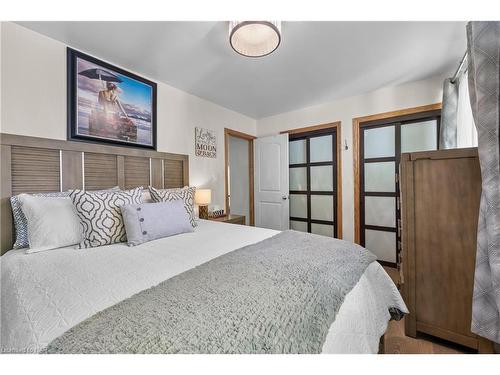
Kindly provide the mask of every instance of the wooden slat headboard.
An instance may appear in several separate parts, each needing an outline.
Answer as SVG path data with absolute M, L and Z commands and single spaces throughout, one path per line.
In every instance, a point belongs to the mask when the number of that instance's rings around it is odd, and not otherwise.
M 152 150 L 48 139 L 7 134 L 1 133 L 0 138 L 1 149 L 0 216 L 0 249 L 2 254 L 12 248 L 13 240 L 13 225 L 11 208 L 9 198 L 13 195 L 24 193 L 63 191 L 70 189 L 84 189 L 89 190 L 109 188 L 115 186 L 126 189 L 138 186 L 162 188 L 184 187 L 189 184 L 189 160 L 187 155 L 158 152 Z

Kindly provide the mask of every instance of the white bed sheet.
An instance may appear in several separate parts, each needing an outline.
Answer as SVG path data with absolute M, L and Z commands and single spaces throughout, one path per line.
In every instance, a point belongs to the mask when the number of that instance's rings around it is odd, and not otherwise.
M 134 247 L 118 244 L 97 248 L 81 250 L 70 248 L 59 249 L 26 255 L 23 250 L 11 250 L 0 258 L 1 268 L 1 349 L 3 353 L 15 352 L 28 353 L 38 352 L 54 339 L 70 328 L 101 310 L 113 305 L 130 296 L 216 257 L 246 245 L 260 241 L 277 233 L 272 230 L 200 220 L 195 232 L 169 237 Z M 330 329 L 323 348 L 323 353 L 377 353 L 379 339 L 385 330 L 389 319 L 388 307 L 394 306 L 403 311 L 407 311 L 399 293 L 389 277 L 378 263 L 373 263 L 367 269 L 358 283 L 347 296 L 335 320 Z

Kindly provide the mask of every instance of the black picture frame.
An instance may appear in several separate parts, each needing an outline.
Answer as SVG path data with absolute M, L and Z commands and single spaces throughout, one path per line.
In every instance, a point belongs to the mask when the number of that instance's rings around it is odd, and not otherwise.
M 157 150 L 157 84 L 151 81 L 94 57 L 68 47 L 67 50 L 67 140 L 78 141 L 93 143 L 101 143 Z M 122 140 L 89 134 L 80 134 L 78 130 L 78 113 L 79 107 L 78 99 L 77 64 L 78 58 L 124 76 L 129 79 L 137 81 L 151 88 L 151 144 L 146 144 L 135 141 Z M 134 123 L 136 134 L 137 138 L 137 127 Z

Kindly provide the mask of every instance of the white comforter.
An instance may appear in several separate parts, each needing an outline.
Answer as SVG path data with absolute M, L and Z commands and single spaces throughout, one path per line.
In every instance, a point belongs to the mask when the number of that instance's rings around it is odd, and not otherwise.
M 225 253 L 267 238 L 277 233 L 271 230 L 201 220 L 195 232 L 171 237 L 132 247 L 121 244 L 82 250 L 70 248 L 60 249 L 26 255 L 23 250 L 11 250 L 1 257 L 1 349 L 3 353 L 19 352 L 26 353 L 36 353 L 68 329 L 96 313 L 134 294 Z M 388 307 L 396 307 L 405 312 L 406 308 L 397 289 L 381 266 L 375 262 L 368 267 L 358 283 L 346 297 L 333 324 L 330 329 L 323 348 L 323 353 L 377 353 L 380 336 L 385 332 L 389 318 Z

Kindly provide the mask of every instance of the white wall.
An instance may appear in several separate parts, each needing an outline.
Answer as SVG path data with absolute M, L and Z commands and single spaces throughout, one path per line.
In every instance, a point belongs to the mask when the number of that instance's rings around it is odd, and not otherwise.
M 441 102 L 443 76 L 430 79 L 382 89 L 366 94 L 256 120 L 250 118 L 184 92 L 158 81 L 158 151 L 190 154 L 190 185 L 213 189 L 213 206 L 222 208 L 224 204 L 224 127 L 259 136 L 275 134 L 282 130 L 336 121 L 342 121 L 342 139 L 347 141 L 350 150 L 342 151 L 344 238 L 353 240 L 353 166 L 352 143 L 352 118 L 417 106 Z M 1 77 L 0 122 L 1 132 L 66 140 L 66 45 L 13 23 L 1 22 Z M 216 130 L 218 139 L 218 155 L 216 159 L 200 158 L 194 155 L 194 126 L 199 126 Z
M 13 23 L 1 22 L 1 108 L 1 132 L 8 133 L 66 140 L 66 45 Z M 224 208 L 224 126 L 254 135 L 256 131 L 256 121 L 250 118 L 179 90 L 158 81 L 157 111 L 157 151 L 190 154 L 190 185 L 212 189 L 212 206 Z M 196 126 L 217 130 L 218 153 L 216 159 L 202 158 L 194 156 L 194 130 Z
M 358 117 L 435 103 L 441 102 L 442 94 L 442 84 L 444 77 L 435 77 L 430 79 L 392 87 L 383 88 L 363 95 L 347 98 L 324 104 L 301 109 L 257 120 L 257 136 L 263 136 L 277 134 L 281 131 L 290 129 L 338 121 L 342 123 L 341 130 L 342 144 L 347 140 L 348 150 L 342 150 L 342 185 L 343 225 L 343 238 L 352 241 L 354 237 L 354 201 L 352 131 L 352 119 Z
M 2 89 L 1 91 L 2 83 L 2 30 L 1 21 L 0 24 L 0 131 L 1 133 L 2 125 Z
M 247 225 L 250 219 L 249 202 L 250 204 L 249 197 L 249 154 L 248 149 L 249 141 L 237 137 L 229 136 L 229 148 L 230 188 L 230 210 L 231 214 L 244 215 Z

